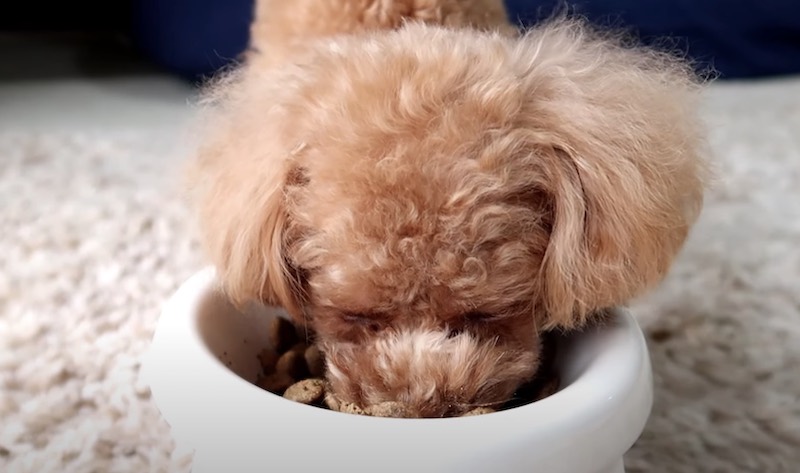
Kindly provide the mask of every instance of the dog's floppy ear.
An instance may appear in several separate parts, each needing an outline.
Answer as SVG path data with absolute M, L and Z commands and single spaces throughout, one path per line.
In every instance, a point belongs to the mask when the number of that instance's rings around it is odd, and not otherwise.
M 611 163 L 609 157 L 593 154 L 585 158 L 575 150 L 553 148 L 552 188 L 548 189 L 550 198 L 551 233 L 542 264 L 539 282 L 546 327 L 573 328 L 582 324 L 596 311 L 625 303 L 658 282 L 665 274 L 681 247 L 696 216 L 701 197 L 697 193 L 696 175 L 685 166 L 670 170 L 668 165 L 639 167 L 621 162 Z
M 522 39 L 518 53 L 530 58 L 524 79 L 532 91 L 525 112 L 537 151 L 549 216 L 550 235 L 537 283 L 540 323 L 547 328 L 569 328 L 580 326 L 595 311 L 628 302 L 661 280 L 683 244 L 702 204 L 706 169 L 702 128 L 696 113 L 696 94 L 699 82 L 688 66 L 669 56 L 645 50 L 626 48 L 613 39 L 599 36 L 574 23 L 554 23 Z
M 298 184 L 298 169 L 292 159 L 291 137 L 287 130 L 290 125 L 276 108 L 257 103 L 258 99 L 234 96 L 236 89 L 225 87 L 239 77 L 233 77 L 207 90 L 205 122 L 198 125 L 200 145 L 187 171 L 191 203 L 197 214 L 201 241 L 208 257 L 215 266 L 220 284 L 232 303 L 241 308 L 251 302 L 281 306 L 298 321 L 301 316 L 302 283 L 299 272 L 287 260 L 286 251 L 292 224 L 287 209 L 286 186 Z
M 270 305 L 282 306 L 294 317 L 300 317 L 299 299 L 301 295 L 302 286 L 297 272 L 286 259 L 285 250 L 290 222 L 285 203 L 284 190 L 290 172 L 279 164 L 267 172 L 260 172 L 258 176 L 248 175 L 246 170 L 237 166 L 233 160 L 228 160 L 230 168 L 222 170 L 208 183 L 209 187 L 197 203 L 203 244 L 217 271 L 218 278 L 227 296 L 238 308 L 254 301 Z

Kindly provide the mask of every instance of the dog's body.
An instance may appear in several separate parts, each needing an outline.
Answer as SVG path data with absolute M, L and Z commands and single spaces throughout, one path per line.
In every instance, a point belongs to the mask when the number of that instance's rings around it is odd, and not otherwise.
M 255 61 L 267 60 L 271 62 L 289 60 L 301 50 L 309 45 L 310 40 L 331 37 L 341 34 L 355 34 L 400 28 L 405 22 L 420 22 L 451 27 L 501 31 L 505 34 L 513 34 L 517 31 L 508 21 L 503 0 L 275 0 L 257 0 L 255 4 L 254 20 L 250 30 L 250 45 L 254 52 L 250 58 Z
M 240 304 L 251 300 L 281 305 L 313 331 L 328 360 L 328 377 L 337 395 L 363 406 L 392 399 L 409 403 L 421 417 L 452 415 L 478 405 L 501 403 L 537 371 L 541 330 L 581 327 L 600 309 L 622 304 L 661 280 L 681 246 L 702 204 L 704 170 L 701 129 L 694 111 L 698 83 L 683 63 L 652 51 L 627 48 L 572 21 L 558 20 L 519 36 L 509 34 L 510 25 L 498 26 L 494 12 L 481 29 L 461 15 L 458 26 L 392 21 L 327 36 L 325 27 L 310 31 L 308 41 L 290 55 L 280 55 L 288 34 L 299 45 L 306 16 L 286 34 L 263 25 L 251 60 L 212 90 L 208 125 L 192 176 L 206 248 L 231 299 Z M 406 7 L 424 2 L 389 1 L 377 2 L 306 0 L 303 5 Z M 440 1 L 430 5 L 503 5 L 499 2 Z M 277 11 L 291 2 L 263 2 Z

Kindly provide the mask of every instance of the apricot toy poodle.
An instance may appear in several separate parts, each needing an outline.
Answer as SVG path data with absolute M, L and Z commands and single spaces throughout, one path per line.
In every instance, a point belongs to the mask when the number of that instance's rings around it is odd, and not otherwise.
M 474 407 L 501 404 L 538 371 L 542 332 L 582 328 L 605 309 L 623 304 L 653 287 L 664 277 L 701 210 L 706 172 L 703 127 L 695 107 L 703 83 L 682 59 L 632 44 L 618 35 L 598 31 L 577 20 L 561 17 L 526 31 L 513 31 L 498 0 L 303 0 L 295 2 L 263 0 L 253 27 L 253 48 L 242 65 L 211 84 L 205 97 L 201 140 L 189 174 L 203 242 L 226 294 L 238 305 L 254 302 L 281 306 L 312 334 L 327 358 L 327 378 L 338 397 L 364 407 L 389 400 L 408 403 L 419 417 L 455 416 Z

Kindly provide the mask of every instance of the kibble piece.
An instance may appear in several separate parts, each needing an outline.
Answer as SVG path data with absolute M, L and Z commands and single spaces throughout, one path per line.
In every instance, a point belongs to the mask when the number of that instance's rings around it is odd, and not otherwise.
M 269 328 L 269 338 L 275 351 L 280 354 L 284 353 L 297 343 L 299 339 L 293 323 L 285 318 L 279 317 L 275 317 L 271 322 Z
M 309 375 L 303 354 L 295 351 L 288 351 L 281 355 L 276 364 L 276 372 L 279 372 L 287 374 L 297 380 L 306 378 Z
M 341 403 L 339 407 L 338 411 L 344 413 L 360 415 L 365 415 L 365 411 L 355 404 L 351 403 Z
M 258 353 L 258 359 L 261 367 L 264 374 L 270 374 L 274 372 L 279 356 L 274 350 L 267 348 Z
M 276 372 L 260 379 L 257 383 L 258 386 L 275 394 L 280 395 L 292 385 L 295 383 L 295 379 L 283 372 Z
M 384 402 L 370 406 L 365 410 L 366 414 L 376 417 L 403 418 L 409 418 L 414 417 L 414 412 L 408 405 L 398 402 L 388 401 L 390 402 Z
M 479 407 L 474 409 L 463 414 L 462 417 L 481 415 L 497 412 L 493 409 L 488 407 Z
M 318 377 L 323 377 L 325 373 L 325 361 L 321 352 L 317 346 L 311 345 L 304 351 L 304 358 L 311 376 Z
M 288 387 L 284 393 L 283 397 L 287 399 L 305 404 L 312 404 L 321 400 L 325 393 L 324 385 L 324 381 L 320 379 L 309 378 L 298 382 Z
M 365 415 L 365 411 L 355 404 L 353 403 L 345 402 L 340 399 L 330 390 L 330 386 L 326 383 L 325 387 L 326 391 L 324 397 L 324 402 L 326 406 L 332 410 L 344 413 L 363 415 Z

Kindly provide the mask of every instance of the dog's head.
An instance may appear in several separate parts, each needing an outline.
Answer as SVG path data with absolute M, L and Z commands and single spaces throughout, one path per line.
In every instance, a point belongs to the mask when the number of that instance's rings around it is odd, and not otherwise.
M 238 303 L 253 299 L 286 307 L 296 320 L 307 323 L 327 355 L 330 382 L 341 398 L 364 405 L 395 399 L 413 405 L 421 417 L 451 415 L 475 406 L 503 402 L 538 369 L 539 335 L 543 330 L 580 327 L 594 311 L 626 302 L 662 278 L 682 244 L 701 204 L 703 170 L 699 127 L 694 114 L 695 83 L 692 74 L 680 64 L 656 53 L 625 49 L 572 23 L 555 23 L 515 40 L 486 33 L 410 25 L 398 31 L 322 42 L 293 69 L 281 72 L 246 71 L 221 89 L 224 97 L 213 111 L 210 142 L 199 162 L 200 205 L 205 241 L 229 295 Z

